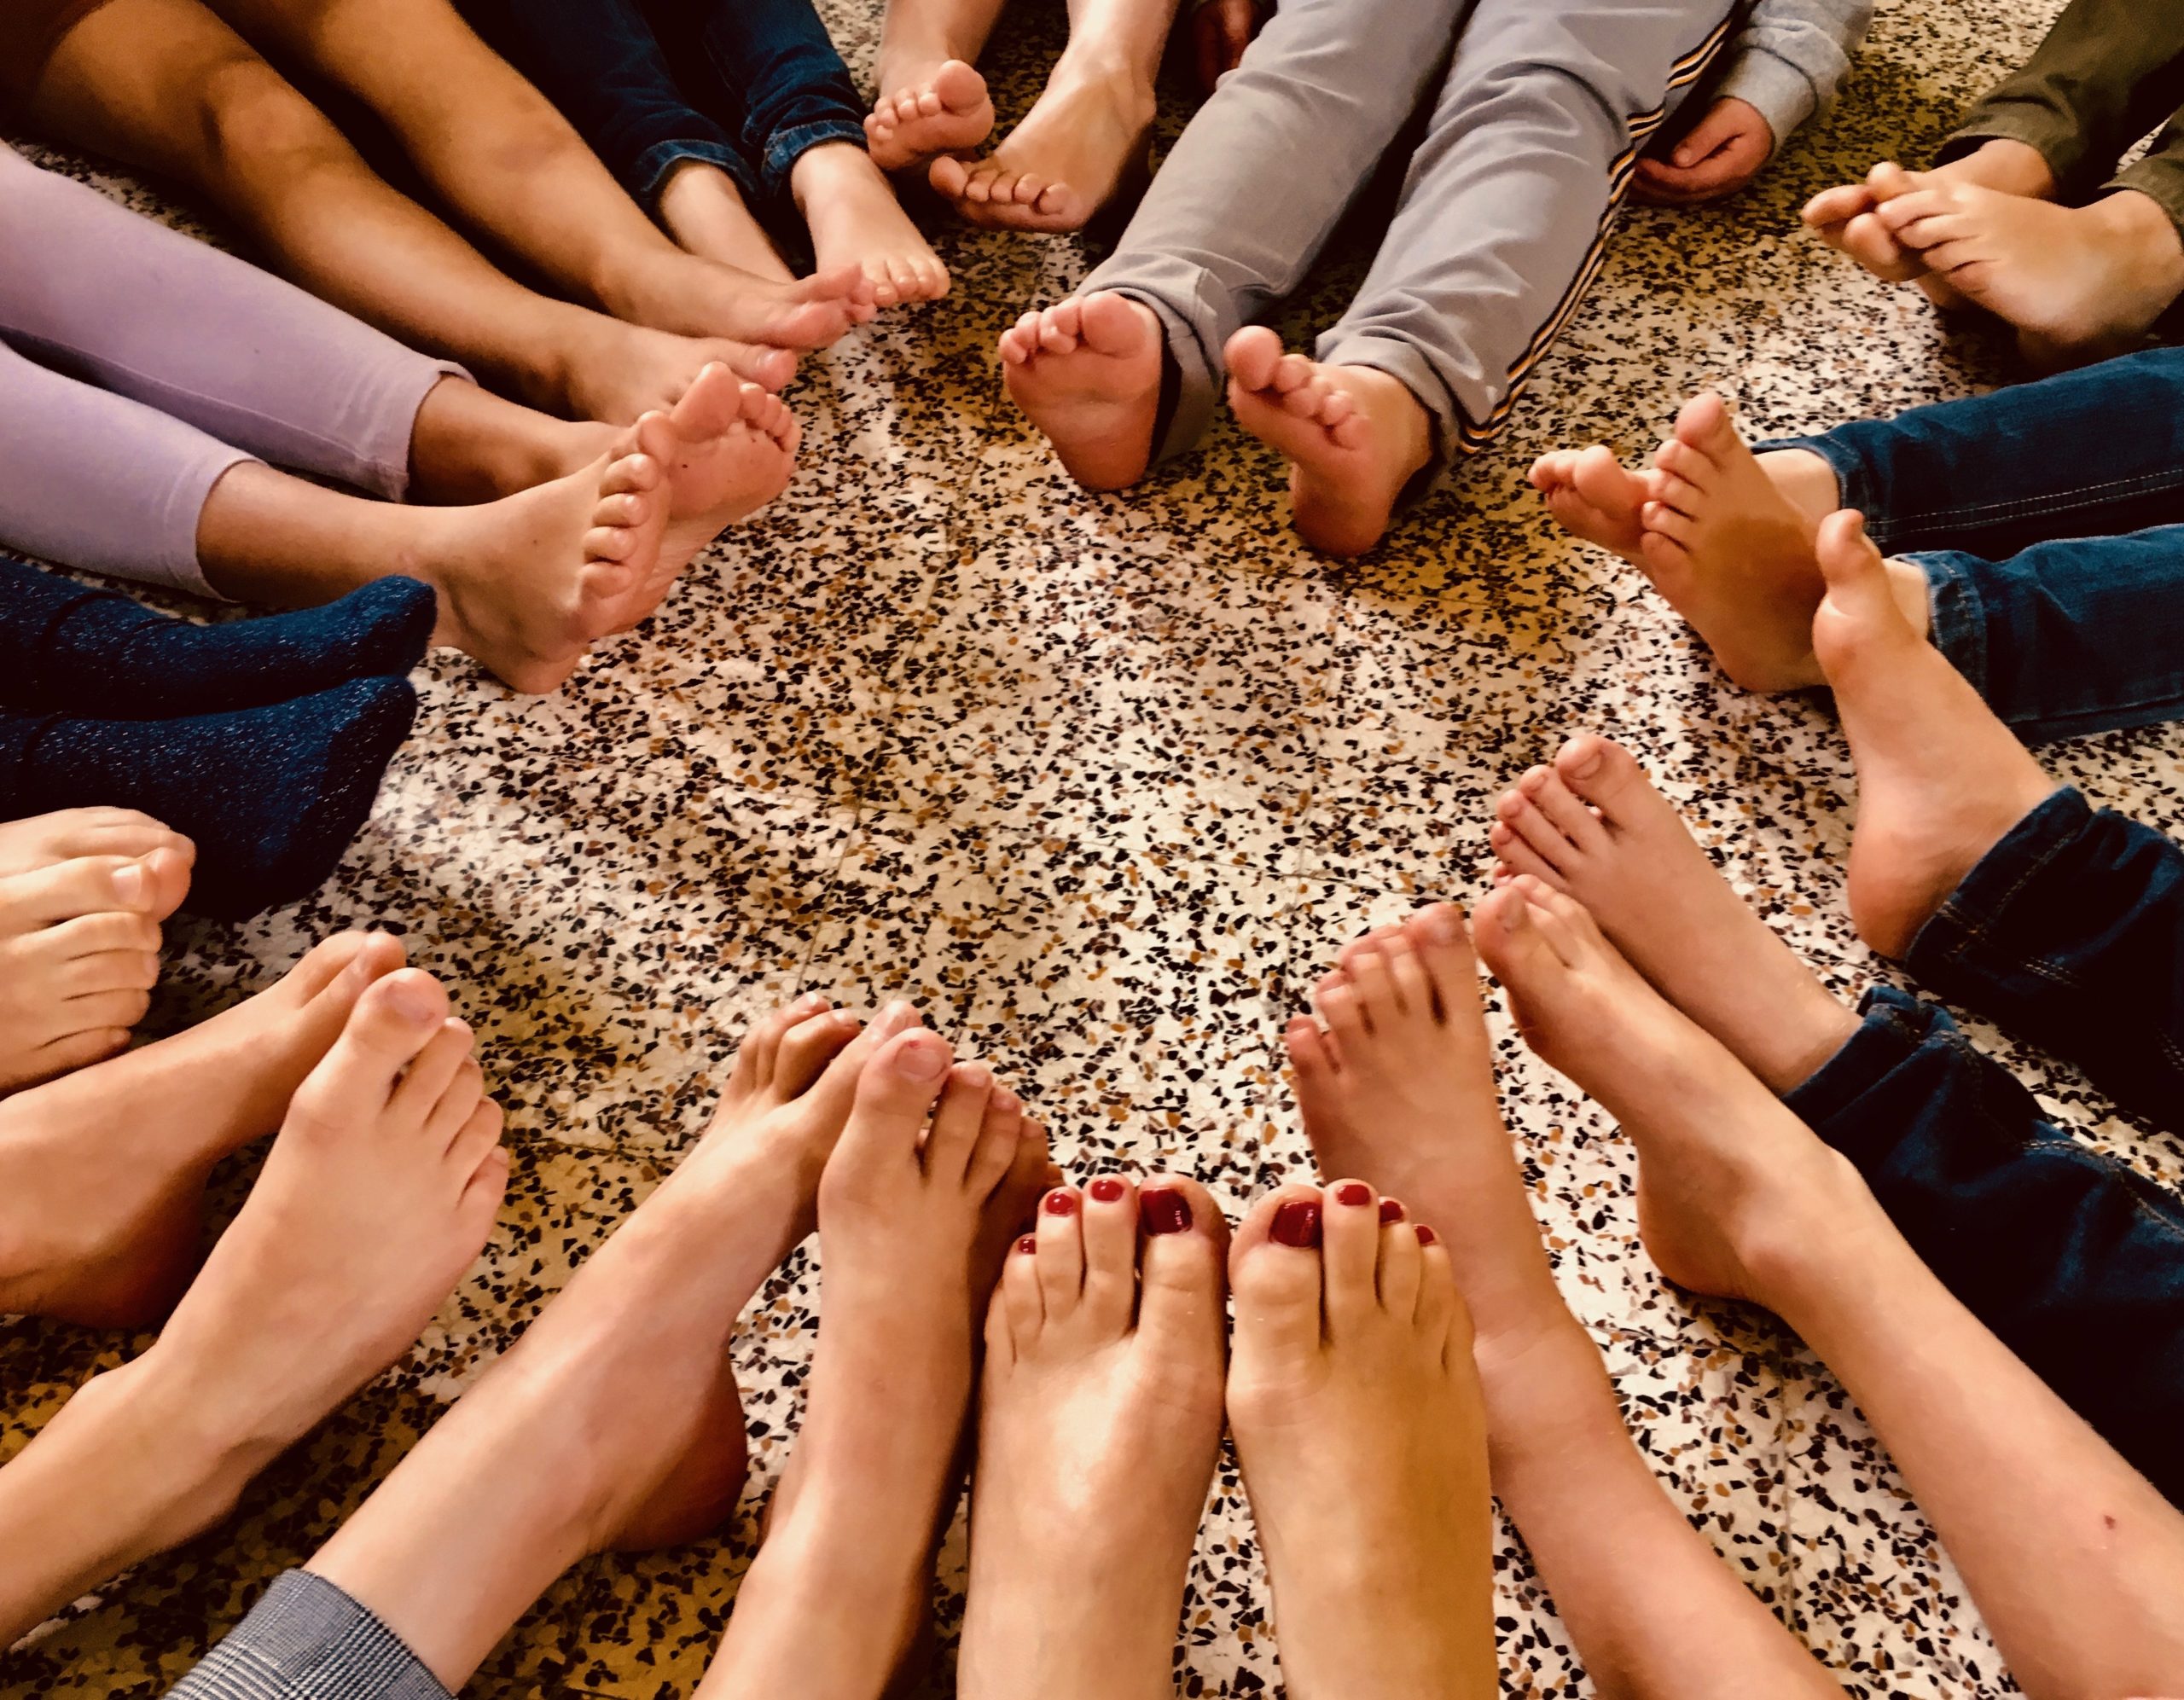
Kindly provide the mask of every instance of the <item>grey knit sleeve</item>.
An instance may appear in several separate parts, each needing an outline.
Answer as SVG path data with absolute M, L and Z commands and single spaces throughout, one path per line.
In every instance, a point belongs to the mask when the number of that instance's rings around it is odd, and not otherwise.
M 1871 22 L 1875 0 L 1761 0 L 1733 46 L 1730 67 L 1716 96 L 1746 100 L 1768 119 L 1778 147 L 1838 90 Z

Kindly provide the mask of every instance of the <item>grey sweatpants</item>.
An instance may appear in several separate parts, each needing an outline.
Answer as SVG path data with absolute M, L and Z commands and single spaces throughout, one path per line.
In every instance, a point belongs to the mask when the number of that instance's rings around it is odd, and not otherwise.
M 1730 0 L 1287 0 L 1186 130 L 1112 256 L 1079 292 L 1112 289 L 1144 303 L 1161 319 L 1181 380 L 1174 420 L 1157 450 L 1164 456 L 1191 448 L 1207 426 L 1223 381 L 1222 348 L 1236 329 L 1264 316 L 1298 286 L 1350 205 L 1415 113 L 1426 120 L 1394 216 L 1362 287 L 1341 321 L 1318 339 L 1319 360 L 1379 368 L 1403 381 L 1434 417 L 1443 462 L 1484 444 L 1591 281 L 1639 154 L 1731 33 Z
M 446 1690 L 392 1630 L 338 1587 L 307 1571 L 290 1570 L 278 1577 L 247 1616 L 170 1691 L 170 1700 L 450 1700 Z

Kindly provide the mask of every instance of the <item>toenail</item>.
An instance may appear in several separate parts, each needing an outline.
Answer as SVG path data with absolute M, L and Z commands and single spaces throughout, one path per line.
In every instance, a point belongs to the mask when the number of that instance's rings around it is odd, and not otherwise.
M 1371 1203 L 1373 1197 L 1372 1189 L 1362 1182 L 1345 1182 L 1335 1191 L 1337 1201 L 1346 1207 L 1361 1208 Z
M 1092 1182 L 1088 1189 L 1090 1197 L 1096 1201 L 1111 1204 L 1122 1199 L 1125 1191 L 1125 1185 L 1121 1180 L 1112 1177 L 1103 1177 Z
M 150 878 L 141 863 L 131 863 L 114 871 L 112 876 L 112 887 L 117 898 L 125 907 L 136 908 L 146 895 Z
M 1603 757 L 1595 751 L 1571 769 L 1572 776 L 1581 780 L 1591 777 L 1597 773 L 1602 764 Z
M 1043 1201 L 1043 1207 L 1046 1214 L 1058 1217 L 1068 1217 L 1076 1212 L 1078 1200 L 1073 1192 L 1066 1189 L 1057 1189 L 1048 1193 Z
M 386 997 L 396 1016 L 407 1024 L 421 1026 L 439 1018 L 438 1012 L 419 988 L 397 982 L 391 983 Z
M 1165 1235 L 1187 1231 L 1194 1225 L 1189 1199 L 1179 1190 L 1170 1187 L 1140 1192 L 1140 1214 L 1141 1224 L 1148 1235 Z
M 1391 1198 L 1383 1198 L 1380 1207 L 1379 1215 L 1380 1221 L 1384 1225 L 1401 1221 L 1405 1215 L 1405 1208 L 1400 1200 Z
M 1269 1230 L 1270 1238 L 1278 1244 L 1297 1248 L 1314 1248 L 1321 1244 L 1321 1204 L 1316 1199 L 1293 1199 L 1285 1202 L 1276 1210 Z
M 1416 1237 L 1421 1247 L 1429 1247 L 1438 1243 L 1438 1237 L 1432 1227 L 1424 1224 L 1418 1224 L 1415 1229 Z
M 917 1031 L 906 1036 L 896 1053 L 895 1070 L 904 1077 L 926 1082 L 937 1079 L 948 1069 L 950 1059 L 948 1050 L 933 1036 Z
M 1025 1234 L 1016 1240 L 1014 1250 L 1019 1255 L 1034 1255 L 1037 1249 L 1037 1241 L 1035 1235 Z

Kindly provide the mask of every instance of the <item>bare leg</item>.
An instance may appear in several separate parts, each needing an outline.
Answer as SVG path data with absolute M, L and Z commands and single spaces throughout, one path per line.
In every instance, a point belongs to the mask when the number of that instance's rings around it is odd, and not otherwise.
M 411 432 L 410 499 L 445 504 L 491 501 L 568 475 L 595 461 L 620 433 L 618 427 L 596 421 L 568 421 L 505 399 L 471 382 L 450 376 L 433 386 L 420 406 Z
M 751 212 L 732 177 L 718 167 L 705 161 L 685 160 L 661 184 L 658 198 L 659 215 L 674 240 L 689 252 L 714 259 L 780 283 L 793 281 L 793 274 L 761 223 Z
M 1641 1230 L 1663 1273 L 1686 1288 L 1761 1303 L 1796 1329 L 1827 1361 L 1872 1422 L 1949 1552 L 2021 1686 L 2032 1697 L 2146 1696 L 2184 1691 L 2184 1518 L 1955 1299 L 1902 1239 L 1848 1162 L 1827 1148 L 1722 1047 L 1662 1000 L 1608 943 L 1581 905 L 1540 881 L 1519 876 L 1480 906 L 1474 925 L 1483 956 L 1507 988 L 1528 1042 L 1619 1118 L 1639 1151 L 1645 1193 Z
M 485 1243 L 508 1175 L 497 1107 L 485 1096 L 466 1025 L 449 1017 L 446 997 L 429 975 L 402 970 L 364 990 L 325 1058 L 298 1089 L 264 1174 L 154 1345 L 142 1355 L 90 1381 L 0 1474 L 0 1527 L 10 1562 L 0 1574 L 0 1644 L 10 1643 L 60 1605 L 140 1559 L 177 1544 L 224 1517 L 247 1481 L 407 1348 Z
M 1432 1222 L 1472 1321 L 1496 1493 L 1524 1536 L 1600 1691 L 1618 1700 L 1754 1694 L 1832 1696 L 1841 1692 L 1683 1519 L 1630 1442 L 1597 1351 L 1560 1299 L 1499 1105 L 1473 958 L 1459 912 L 1439 904 L 1352 944 L 1316 994 L 1327 1027 L 1300 1017 L 1286 1036 L 1307 1130 L 1326 1173 L 1362 1175 L 1394 1204 L 1397 1221 Z

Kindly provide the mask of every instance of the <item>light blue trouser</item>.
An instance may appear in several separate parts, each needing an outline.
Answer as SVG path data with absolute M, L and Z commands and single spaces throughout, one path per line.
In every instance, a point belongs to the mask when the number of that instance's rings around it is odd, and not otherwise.
M 1209 423 L 1223 382 L 1222 348 L 1235 330 L 1265 316 L 1299 283 L 1352 201 L 1415 113 L 1425 120 L 1388 231 L 1350 311 L 1317 342 L 1319 360 L 1377 367 L 1404 381 L 1435 418 L 1443 464 L 1484 444 L 1499 426 L 1525 378 L 1567 320 L 1594 273 L 1638 155 L 1731 32 L 1729 0 L 1287 0 L 1189 125 L 1110 258 L 1094 271 L 1083 290 L 1115 289 L 1144 303 L 1161 318 L 1181 381 L 1172 423 L 1157 450 L 1164 456 L 1192 448 Z

